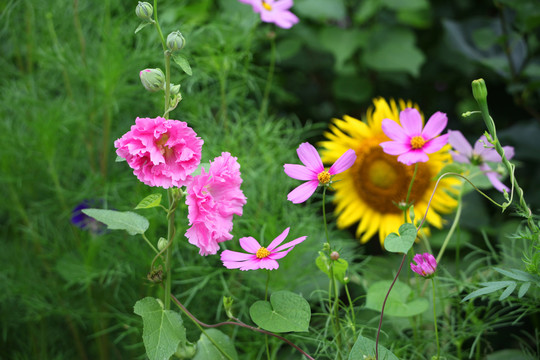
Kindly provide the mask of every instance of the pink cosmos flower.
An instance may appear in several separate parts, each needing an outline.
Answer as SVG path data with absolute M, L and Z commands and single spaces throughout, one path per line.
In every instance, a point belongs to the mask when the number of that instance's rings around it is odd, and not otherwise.
M 125 159 L 140 181 L 150 186 L 157 186 L 165 188 L 185 186 L 190 179 L 190 174 L 199 166 L 203 142 L 191 128 L 184 122 L 176 120 L 168 120 L 161 117 L 156 118 L 137 118 L 135 123 L 128 132 L 114 142 L 116 148 L 117 155 Z
M 272 270 L 279 268 L 277 260 L 284 257 L 298 244 L 304 241 L 308 236 L 298 238 L 280 246 L 287 236 L 290 228 L 286 228 L 281 234 L 272 241 L 268 247 L 263 247 L 252 237 L 245 237 L 240 239 L 240 246 L 248 253 L 244 253 L 228 250 L 221 252 L 221 259 L 225 267 L 229 269 L 239 269 L 244 271 L 249 270 L 263 269 Z
M 318 185 L 328 186 L 331 182 L 331 177 L 348 169 L 354 164 L 356 157 L 354 150 L 350 149 L 340 156 L 332 166 L 326 171 L 321 159 L 316 149 L 310 144 L 306 142 L 301 144 L 298 148 L 297 153 L 301 162 L 305 165 L 289 164 L 284 164 L 284 170 L 287 175 L 298 180 L 308 181 L 293 190 L 288 194 L 287 199 L 296 204 L 304 202 L 314 193 Z
M 186 203 L 188 207 L 188 216 L 190 227 L 185 234 L 191 244 L 196 245 L 200 250 L 200 255 L 216 254 L 219 248 L 218 243 L 231 239 L 233 224 L 232 220 L 234 214 L 241 216 L 243 212 L 243 206 L 246 202 L 246 198 L 240 188 L 242 182 L 240 168 L 236 157 L 232 157 L 230 153 L 224 151 L 221 156 L 217 157 L 211 162 L 208 174 L 203 168 L 200 175 L 194 177 L 187 187 Z
M 260 14 L 262 22 L 274 23 L 278 26 L 285 29 L 291 28 L 294 25 L 299 22 L 299 18 L 289 10 L 293 5 L 293 0 L 239 0 L 240 2 L 248 4 L 252 6 L 254 12 Z
M 407 108 L 400 112 L 400 120 L 401 126 L 396 122 L 390 119 L 384 119 L 382 123 L 382 130 L 392 141 L 383 142 L 380 144 L 385 153 L 392 155 L 399 155 L 398 161 L 408 165 L 414 164 L 418 162 L 427 162 L 429 158 L 427 154 L 430 154 L 438 151 L 448 142 L 448 134 L 437 136 L 443 131 L 447 124 L 447 115 L 441 112 L 437 112 L 431 116 L 424 128 L 422 128 L 422 119 L 418 110 L 414 108 Z
M 503 192 L 505 189 L 508 193 L 510 189 L 500 181 L 502 175 L 496 171 L 492 170 L 490 166 L 485 162 L 502 163 L 502 158 L 488 141 L 484 135 L 477 140 L 473 148 L 460 131 L 453 131 L 449 130 L 449 142 L 455 150 L 451 152 L 454 161 L 464 163 L 469 163 L 477 166 L 487 177 L 491 183 L 498 191 Z M 511 159 L 514 155 L 514 148 L 510 146 L 504 146 L 503 148 L 507 159 Z
M 413 271 L 423 277 L 427 278 L 432 277 L 437 267 L 437 263 L 435 258 L 429 253 L 422 254 L 417 254 L 413 257 L 413 261 L 410 265 L 412 270 Z

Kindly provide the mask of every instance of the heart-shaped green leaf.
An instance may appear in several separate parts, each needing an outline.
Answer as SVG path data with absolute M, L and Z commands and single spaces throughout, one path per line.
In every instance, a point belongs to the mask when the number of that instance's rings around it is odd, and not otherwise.
M 143 340 L 148 358 L 151 360 L 162 360 L 169 359 L 176 351 L 180 342 L 186 342 L 186 334 L 180 314 L 171 310 L 164 310 L 158 299 L 147 297 L 137 301 L 134 307 L 134 312 L 142 317 L 143 321 Z
M 234 344 L 227 335 L 216 329 L 205 329 L 205 333 L 202 333 L 200 338 L 197 343 L 197 348 L 195 356 L 192 360 L 225 360 L 230 359 L 237 360 L 238 356 Z M 213 343 L 217 343 L 221 350 L 229 356 L 228 359 Z
M 397 253 L 407 253 L 412 246 L 416 238 L 417 229 L 413 224 L 409 223 L 405 223 L 400 226 L 399 231 L 399 235 L 395 233 L 390 233 L 386 238 L 384 242 L 384 246 L 387 251 Z
M 366 359 L 375 359 L 375 341 L 371 340 L 360 335 L 359 336 L 349 354 L 348 360 Z M 398 360 L 398 358 L 390 351 L 383 346 L 379 344 L 378 347 L 378 351 L 379 359 L 392 360 Z
M 276 333 L 291 332 L 303 332 L 308 331 L 311 314 L 309 303 L 300 295 L 287 291 L 279 291 L 272 294 L 270 298 L 270 302 L 266 301 L 256 301 L 250 308 L 250 315 L 254 323 L 263 329 Z
M 115 230 L 125 230 L 131 235 L 142 234 L 149 228 L 149 221 L 144 217 L 133 212 L 124 212 L 112 210 L 98 209 L 89 208 L 81 210 L 83 213 L 107 225 L 108 229 Z
M 425 298 L 418 298 L 408 301 L 412 291 L 409 286 L 401 282 L 397 281 L 394 285 L 388 297 L 385 307 L 384 314 L 389 316 L 406 317 L 417 315 L 422 313 L 428 309 L 429 303 Z M 392 281 L 383 280 L 375 283 L 368 288 L 366 300 L 366 307 L 377 311 L 381 311 L 384 300 Z

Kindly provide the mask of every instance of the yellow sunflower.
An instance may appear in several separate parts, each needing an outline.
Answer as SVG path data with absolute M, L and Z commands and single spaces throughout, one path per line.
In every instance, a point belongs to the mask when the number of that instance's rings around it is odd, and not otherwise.
M 328 140 L 320 142 L 323 163 L 334 163 L 347 149 L 354 149 L 358 158 L 350 169 L 336 176 L 334 180 L 340 180 L 332 184 L 335 191 L 334 201 L 336 205 L 337 219 L 337 226 L 342 229 L 358 222 L 356 235 L 363 244 L 378 232 L 381 245 L 389 233 L 398 231 L 399 226 L 403 223 L 403 213 L 396 205 L 405 201 L 410 181 L 414 171 L 414 165 L 408 166 L 397 161 L 397 156 L 385 154 L 379 143 L 390 140 L 382 131 L 382 121 L 386 118 L 399 122 L 399 112 L 407 107 L 419 108 L 410 101 L 399 100 L 398 104 L 392 99 L 389 103 L 383 98 L 373 99 L 374 105 L 367 110 L 366 122 L 347 116 L 342 119 L 333 119 L 328 131 L 323 134 Z M 449 152 L 450 146 L 446 145 L 439 151 L 429 155 L 429 160 L 424 163 L 418 163 L 418 168 L 409 200 L 414 204 L 415 219 L 421 219 L 425 213 L 437 180 L 435 177 L 446 164 L 453 161 Z M 435 193 L 426 219 L 429 224 L 438 228 L 442 228 L 443 220 L 440 214 L 450 213 L 457 205 L 457 200 L 450 195 L 457 193 L 460 184 L 460 180 L 450 177 L 445 177 L 440 182 Z

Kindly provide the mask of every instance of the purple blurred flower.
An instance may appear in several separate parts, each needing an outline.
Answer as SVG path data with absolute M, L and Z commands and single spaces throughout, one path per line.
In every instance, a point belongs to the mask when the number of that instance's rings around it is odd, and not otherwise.
M 410 265 L 412 270 L 416 273 L 423 277 L 429 278 L 432 277 L 435 272 L 437 267 L 437 263 L 435 258 L 429 253 L 422 254 L 416 254 L 413 259 Z
M 93 234 L 98 235 L 103 234 L 106 230 L 106 225 L 83 213 L 82 210 L 90 208 L 99 208 L 103 207 L 103 200 L 83 200 L 82 202 L 73 208 L 72 212 L 71 223 L 75 226 L 80 228 L 84 230 L 87 230 Z
M 502 162 L 502 158 L 488 141 L 486 137 L 483 135 L 477 140 L 473 148 L 460 131 L 453 131 L 449 130 L 449 143 L 456 150 L 451 152 L 454 161 L 464 163 L 475 165 L 485 174 L 491 183 L 498 191 L 503 192 L 504 189 L 509 193 L 509 188 L 500 181 L 502 175 L 490 167 L 486 162 L 500 163 Z M 511 159 L 514 155 L 514 148 L 510 146 L 504 146 L 503 148 L 507 159 Z

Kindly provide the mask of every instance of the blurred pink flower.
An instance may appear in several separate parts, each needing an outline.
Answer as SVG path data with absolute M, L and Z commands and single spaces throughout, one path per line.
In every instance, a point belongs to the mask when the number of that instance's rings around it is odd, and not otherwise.
M 279 268 L 277 260 L 284 257 L 298 244 L 304 241 L 308 236 L 298 238 L 280 246 L 287 236 L 290 228 L 287 228 L 266 247 L 261 246 L 254 237 L 244 237 L 239 240 L 241 247 L 248 253 L 244 253 L 228 250 L 221 252 L 221 259 L 225 267 L 229 269 L 252 270 L 262 269 L 273 270 Z
M 289 10 L 293 5 L 293 0 L 239 0 L 240 2 L 251 5 L 254 12 L 260 14 L 262 22 L 274 23 L 278 26 L 285 29 L 291 28 L 294 25 L 299 22 L 299 18 Z
M 417 254 L 413 257 L 413 261 L 410 265 L 412 270 L 419 275 L 427 278 L 432 277 L 435 272 L 437 267 L 437 263 L 435 258 L 429 253 L 422 254 Z
M 392 155 L 398 155 L 398 161 L 407 165 L 411 165 L 420 162 L 427 162 L 430 158 L 426 155 L 439 151 L 448 141 L 448 134 L 437 136 L 443 131 L 447 124 L 447 117 L 445 113 L 437 112 L 430 117 L 424 128 L 422 128 L 422 118 L 418 110 L 414 108 L 407 108 L 400 112 L 400 120 L 401 126 L 396 122 L 390 119 L 384 119 L 382 123 L 382 131 L 393 141 L 382 142 L 380 145 L 383 149 L 385 153 Z
M 354 150 L 350 149 L 340 156 L 332 166 L 326 171 L 321 159 L 316 149 L 310 143 L 301 143 L 297 150 L 300 161 L 305 165 L 291 164 L 284 164 L 284 170 L 287 175 L 298 180 L 308 181 L 290 192 L 286 198 L 295 204 L 305 202 L 315 191 L 318 185 L 329 185 L 333 176 L 346 170 L 354 164 L 356 157 Z
M 456 150 L 451 152 L 454 161 L 464 163 L 469 163 L 477 166 L 487 177 L 491 183 L 498 191 L 503 192 L 505 189 L 508 193 L 510 189 L 500 181 L 502 175 L 490 167 L 486 162 L 500 163 L 502 162 L 502 158 L 488 141 L 483 134 L 476 142 L 473 148 L 460 131 L 455 131 L 449 130 L 449 143 Z M 514 155 L 514 148 L 510 146 L 504 146 L 503 148 L 507 159 L 511 159 Z
M 165 188 L 185 186 L 190 179 L 190 174 L 199 166 L 203 142 L 191 128 L 184 122 L 176 120 L 168 120 L 161 117 L 154 118 L 137 118 L 135 123 L 128 132 L 114 142 L 117 155 L 125 159 L 140 181 L 150 186 L 156 186 Z
M 188 216 L 190 227 L 185 234 L 191 244 L 196 245 L 200 250 L 200 255 L 216 254 L 219 249 L 218 243 L 231 239 L 233 224 L 232 220 L 234 214 L 241 216 L 243 212 L 242 206 L 246 203 L 246 198 L 240 188 L 242 182 L 240 168 L 236 157 L 232 157 L 230 153 L 224 151 L 221 156 L 217 157 L 211 162 L 208 174 L 203 167 L 200 175 L 194 177 L 187 187 L 186 203 L 188 207 Z

